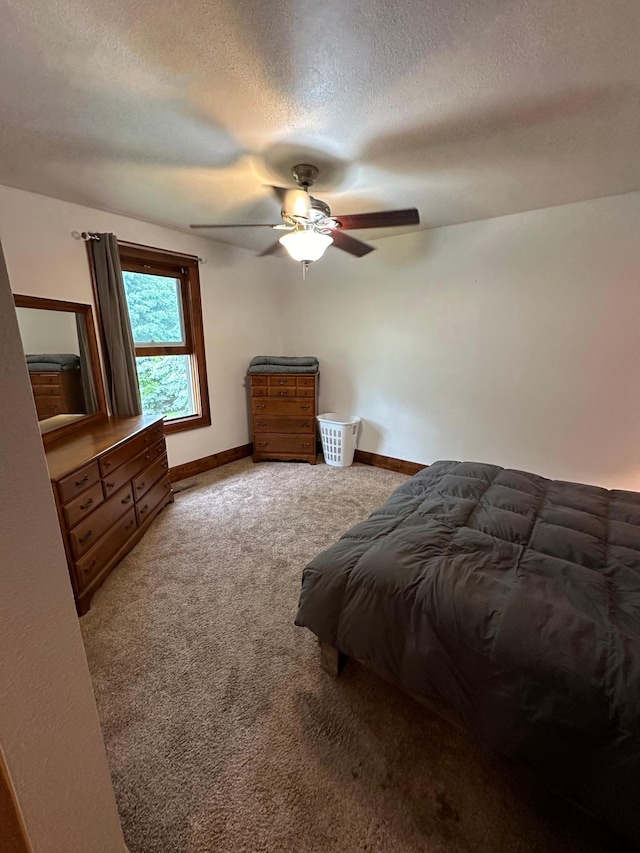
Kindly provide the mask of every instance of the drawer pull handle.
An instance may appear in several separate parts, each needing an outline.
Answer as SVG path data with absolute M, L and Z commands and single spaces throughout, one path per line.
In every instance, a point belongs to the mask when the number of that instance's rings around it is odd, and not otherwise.
M 144 488 L 145 484 L 144 480 L 137 485 L 138 490 L 142 490 Z
M 89 573 L 96 565 L 96 559 L 95 559 L 83 569 L 83 570 L 85 574 Z
M 125 530 L 129 530 L 133 525 L 134 524 L 134 520 L 132 519 L 126 524 L 124 528 Z
M 305 448 L 309 448 L 311 446 L 309 442 L 305 443 L 302 443 L 302 447 Z
M 287 380 L 279 380 L 279 384 L 281 385 L 285 385 L 287 384 Z
M 257 421 L 257 426 L 262 427 L 266 427 L 267 425 L 267 423 L 263 421 L 259 421 L 258 423 Z
M 94 502 L 94 498 L 90 498 L 88 501 L 83 504 L 80 505 L 80 509 L 84 511 L 92 506 Z
M 111 462 L 107 460 L 103 462 L 105 468 L 107 468 L 111 467 Z
M 115 484 L 111 482 L 105 482 L 105 486 L 107 489 L 111 489 L 115 488 Z
M 150 443 L 149 442 L 149 437 L 146 435 L 144 435 L 143 438 L 143 442 L 146 444 Z
M 144 514 L 147 510 L 148 509 L 148 505 L 146 503 L 144 506 L 139 509 L 139 511 L 140 515 Z
M 85 475 L 84 477 L 74 483 L 77 488 L 81 486 L 89 480 L 89 476 Z
M 312 407 L 309 405 L 302 405 L 299 407 L 303 410 L 308 410 Z
M 259 446 L 264 447 L 266 447 L 268 443 L 269 442 L 263 441 L 261 442 L 257 442 Z
M 89 530 L 84 536 L 80 537 L 78 541 L 81 545 L 83 544 L 90 539 L 93 534 L 92 530 Z
M 311 423 L 307 421 L 303 422 L 301 422 L 300 425 L 301 428 L 309 428 L 311 425 Z
M 285 390 L 281 390 L 280 392 L 279 390 L 279 395 L 282 396 L 287 396 L 288 392 Z
M 166 460 L 165 459 L 162 463 L 162 467 L 166 469 L 168 469 L 168 461 Z
M 158 453 L 162 452 L 163 448 L 163 442 L 161 442 L 157 445 L 156 450 Z
M 126 496 L 121 500 L 121 504 L 125 505 L 131 501 L 131 496 L 130 494 Z
M 266 404 L 257 404 L 256 407 L 258 409 L 264 409 L 266 408 Z
M 145 454 L 144 458 L 146 462 L 147 461 L 150 461 L 150 454 Z

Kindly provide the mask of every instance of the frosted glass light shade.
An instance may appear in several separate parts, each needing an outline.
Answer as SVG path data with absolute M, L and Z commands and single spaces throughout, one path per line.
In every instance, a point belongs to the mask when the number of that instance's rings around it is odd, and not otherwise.
M 329 235 L 310 230 L 297 231 L 283 235 L 279 240 L 293 259 L 300 262 L 312 262 L 321 258 L 327 248 L 333 242 L 333 238 Z

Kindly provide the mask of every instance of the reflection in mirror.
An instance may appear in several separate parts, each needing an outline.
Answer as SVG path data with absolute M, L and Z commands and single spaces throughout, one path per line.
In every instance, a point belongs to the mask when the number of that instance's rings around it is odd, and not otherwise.
M 16 311 L 35 401 L 41 432 L 45 433 L 86 417 L 97 412 L 99 408 L 93 376 L 86 318 L 84 313 L 67 310 L 54 310 L 17 306 Z
M 84 315 L 66 311 L 52 311 L 36 308 L 16 308 L 22 340 L 42 433 L 94 413 L 97 409 L 96 395 L 91 374 L 87 340 L 87 327 Z

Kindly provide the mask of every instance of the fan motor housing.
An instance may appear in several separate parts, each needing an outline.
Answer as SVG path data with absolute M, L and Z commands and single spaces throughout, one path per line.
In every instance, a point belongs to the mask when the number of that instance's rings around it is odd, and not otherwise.
M 321 223 L 330 218 L 331 213 L 328 204 L 309 195 L 310 206 L 308 215 L 304 217 L 297 216 L 287 212 L 283 209 L 281 214 L 285 222 L 292 224 L 298 222 Z
M 331 214 L 328 204 L 323 201 L 310 196 L 311 205 L 311 209 L 308 217 L 314 221 L 318 221 L 322 219 L 329 218 Z

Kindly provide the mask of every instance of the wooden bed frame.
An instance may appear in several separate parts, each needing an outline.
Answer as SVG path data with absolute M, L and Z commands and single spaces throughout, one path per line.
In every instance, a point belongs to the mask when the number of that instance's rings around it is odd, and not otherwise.
M 404 692 L 429 710 L 437 714 L 458 728 L 467 729 L 457 713 L 442 701 L 401 688 Z M 333 646 L 322 642 L 318 638 L 318 643 L 320 647 L 320 662 L 322 669 L 334 678 L 339 677 L 349 658 Z

